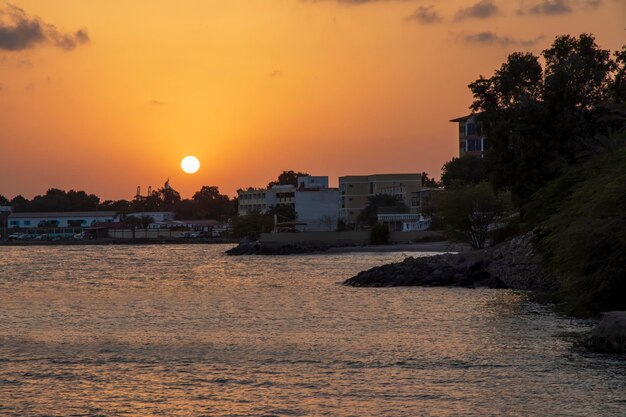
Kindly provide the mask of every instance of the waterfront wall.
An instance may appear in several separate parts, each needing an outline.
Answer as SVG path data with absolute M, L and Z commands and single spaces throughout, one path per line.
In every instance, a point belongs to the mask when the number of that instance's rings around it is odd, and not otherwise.
M 179 238 L 186 231 L 173 231 L 169 229 L 135 229 L 135 238 L 140 239 Z M 108 232 L 109 237 L 116 239 L 133 239 L 132 230 L 128 229 L 110 229 Z
M 360 245 L 369 243 L 370 231 L 346 231 L 344 232 L 309 232 L 287 233 L 265 233 L 260 236 L 260 242 L 267 244 L 299 244 L 304 243 L 308 244 L 331 245 Z M 431 241 L 444 240 L 444 236 L 440 232 L 432 231 L 417 231 L 413 232 L 390 232 L 390 243 L 404 243 L 418 241 Z

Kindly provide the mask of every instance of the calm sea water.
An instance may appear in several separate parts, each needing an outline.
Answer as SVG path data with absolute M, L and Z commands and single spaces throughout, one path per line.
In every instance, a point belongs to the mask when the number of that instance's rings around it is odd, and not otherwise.
M 572 333 L 589 329 L 591 323 L 556 315 L 548 307 L 531 302 L 525 294 L 507 290 L 426 288 L 367 289 L 343 287 L 339 282 L 368 267 L 403 259 L 403 253 L 369 253 L 275 257 L 227 257 L 222 254 L 228 246 L 178 245 L 170 246 L 0 247 L 0 414 L 10 416 L 44 415 L 51 416 L 135 416 L 152 415 L 175 416 L 491 416 L 626 416 L 626 362 L 610 356 L 586 354 L 572 349 Z

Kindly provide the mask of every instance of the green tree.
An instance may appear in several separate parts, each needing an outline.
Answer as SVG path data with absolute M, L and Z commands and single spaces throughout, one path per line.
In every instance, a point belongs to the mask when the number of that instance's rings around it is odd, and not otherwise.
M 487 180 L 487 177 L 483 159 L 479 157 L 471 155 L 466 155 L 459 157 L 455 157 L 451 160 L 445 163 L 442 169 L 441 183 L 444 187 L 469 185 L 476 184 Z
M 99 210 L 114 211 L 119 214 L 126 214 L 130 212 L 131 208 L 131 202 L 124 200 L 116 200 L 118 201 L 110 200 L 106 200 L 99 205 Z
M 12 205 L 12 210 L 15 212 L 27 212 L 29 208 L 29 201 L 21 195 L 16 195 L 10 202 L 11 207 Z
M 274 214 L 278 216 L 278 221 L 285 221 L 294 220 L 298 217 L 294 207 L 290 205 L 279 205 L 273 206 L 266 212 L 273 218 Z
M 387 213 L 391 213 L 395 214 L 400 213 L 405 213 L 409 212 L 409 209 L 404 202 L 393 196 L 384 194 L 380 194 L 368 197 L 368 201 L 366 206 L 359 214 L 357 218 L 357 223 L 366 224 L 372 226 L 378 223 L 378 214 Z
M 272 228 L 272 220 L 271 216 L 257 212 L 251 212 L 244 216 L 236 216 L 232 218 L 231 236 L 235 238 L 247 238 L 251 240 L 255 240 L 259 238 L 261 233 L 270 232 Z
M 422 172 L 422 186 L 424 187 L 431 188 L 435 188 L 439 186 L 439 183 L 433 178 L 429 178 L 428 173 L 426 172 Z
M 133 216 L 127 216 L 123 219 L 123 223 L 125 227 L 131 230 L 132 234 L 133 241 L 136 237 L 136 229 L 141 227 L 142 225 L 142 221 L 140 218 Z
M 297 188 L 298 184 L 297 181 L 298 177 L 310 176 L 310 174 L 302 172 L 295 172 L 291 170 L 289 171 L 284 171 L 279 175 L 277 180 L 269 182 L 267 188 L 270 188 L 277 185 L 292 185 Z
M 586 140 L 600 134 L 608 134 L 610 126 L 602 122 L 607 112 L 605 104 L 613 95 L 618 81 L 622 79 L 619 62 L 611 58 L 611 53 L 598 47 L 592 35 L 582 34 L 577 38 L 569 36 L 557 37 L 552 46 L 542 52 L 545 68 L 541 66 L 538 57 L 528 53 L 515 53 L 510 55 L 505 63 L 489 78 L 482 77 L 468 85 L 475 99 L 471 107 L 476 112 L 488 139 L 489 148 L 486 153 L 486 165 L 490 180 L 497 189 L 510 189 L 519 205 L 525 204 L 532 194 L 551 180 L 559 176 L 565 167 L 575 162 L 580 155 L 586 151 Z
M 203 186 L 199 191 L 194 194 L 193 199 L 197 204 L 198 214 L 197 218 L 206 219 L 213 219 L 224 220 L 236 214 L 234 202 L 226 195 L 220 194 L 218 186 Z
M 486 182 L 481 184 L 447 190 L 444 196 L 438 199 L 439 205 L 436 209 L 437 216 L 452 238 L 469 243 L 473 248 L 478 249 L 484 248 L 488 241 L 491 229 L 504 220 L 506 203 L 495 194 L 491 186 Z
M 3 195 L 0 195 L 0 206 L 8 206 L 10 205 L 10 201 Z

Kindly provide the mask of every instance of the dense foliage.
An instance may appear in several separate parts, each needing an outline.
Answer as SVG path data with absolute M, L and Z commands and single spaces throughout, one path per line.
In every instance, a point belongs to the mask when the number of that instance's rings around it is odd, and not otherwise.
M 482 77 L 469 85 L 474 97 L 472 110 L 477 112 L 488 140 L 489 148 L 486 154 L 487 173 L 496 190 L 509 189 L 520 206 L 526 203 L 534 192 L 556 178 L 570 165 L 589 152 L 589 138 L 607 134 L 616 127 L 611 119 L 607 117 L 607 102 L 616 102 L 626 99 L 625 78 L 626 51 L 617 52 L 612 56 L 610 51 L 599 48 L 592 35 L 582 34 L 577 38 L 569 36 L 558 36 L 551 47 L 543 51 L 541 55 L 546 65 L 541 65 L 539 57 L 529 53 L 515 53 L 510 55 L 505 63 L 489 78 Z
M 500 223 L 504 222 L 508 206 L 503 195 L 496 195 L 490 185 L 485 182 L 480 184 L 464 187 L 449 188 L 443 197 L 438 200 L 437 216 L 441 218 L 436 221 L 444 225 L 451 237 L 470 243 L 473 248 L 478 249 L 484 248 L 492 234 L 492 230 Z
M 212 186 L 204 186 L 189 199 L 182 200 L 178 192 L 169 186 L 165 186 L 145 196 L 136 196 L 132 201 L 124 200 L 107 200 L 101 203 L 98 196 L 81 191 L 70 190 L 69 192 L 53 188 L 48 190 L 45 194 L 36 196 L 31 201 L 20 195 L 16 196 L 10 202 L 4 201 L 11 205 L 14 212 L 60 212 L 83 211 L 114 211 L 121 214 L 144 212 L 165 211 L 174 211 L 178 219 L 209 219 L 226 220 L 236 213 L 235 201 L 220 193 L 218 187 Z M 0 203 L 7 199 L 0 195 Z
M 578 37 L 558 36 L 550 47 L 542 52 L 543 66 L 539 57 L 529 53 L 513 53 L 491 78 L 482 77 L 469 85 L 474 97 L 472 107 L 487 137 L 488 148 L 484 162 L 484 173 L 496 192 L 511 192 L 527 231 L 536 227 L 541 231 L 538 246 L 544 256 L 546 265 L 557 281 L 559 301 L 569 312 L 594 313 L 614 309 L 626 309 L 626 170 L 626 46 L 614 53 L 599 48 L 592 35 L 583 34 Z M 467 214 L 482 212 L 469 203 L 473 186 L 446 194 L 448 209 L 467 212 L 448 216 L 446 224 L 458 233 L 469 229 Z M 442 182 L 449 188 L 466 178 L 466 184 L 471 184 L 474 170 L 469 168 L 471 161 L 460 158 L 445 164 Z M 480 197 L 484 202 L 492 199 L 484 190 Z
M 578 313 L 596 313 L 600 311 L 626 310 L 626 134 L 614 135 L 615 142 L 605 151 L 584 162 L 572 166 L 558 179 L 536 194 L 528 210 L 542 227 L 543 234 L 539 246 L 545 254 L 547 265 L 560 284 L 559 299 L 566 311 Z
M 244 216 L 236 216 L 232 218 L 231 231 L 231 236 L 235 238 L 246 238 L 253 241 L 258 239 L 262 233 L 268 233 L 272 230 L 273 224 L 273 217 L 270 215 L 257 212 L 251 212 Z
M 269 182 L 267 188 L 270 188 L 277 185 L 292 185 L 296 188 L 298 184 L 297 181 L 298 177 L 310 176 L 310 174 L 302 172 L 295 172 L 291 170 L 289 171 L 284 171 L 278 176 L 277 180 Z
M 487 180 L 487 177 L 483 159 L 472 155 L 468 154 L 460 157 L 455 157 L 451 160 L 445 163 L 442 169 L 441 182 L 444 187 L 457 186 L 461 186 L 477 184 Z

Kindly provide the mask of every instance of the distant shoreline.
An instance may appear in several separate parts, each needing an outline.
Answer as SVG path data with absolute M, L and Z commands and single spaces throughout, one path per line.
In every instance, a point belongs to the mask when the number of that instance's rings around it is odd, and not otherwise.
M 205 244 L 209 245 L 218 244 L 230 244 L 236 246 L 238 242 L 224 239 L 203 239 L 199 238 L 191 239 L 112 239 L 93 239 L 78 241 L 72 240 L 50 241 L 0 241 L 0 247 L 61 246 L 100 246 L 113 245 L 117 246 L 122 245 L 169 245 L 192 244 Z M 446 241 L 439 241 L 437 242 L 403 243 L 380 245 L 329 246 L 323 250 L 316 250 L 306 251 L 302 253 L 320 254 L 365 253 L 416 252 L 463 252 L 469 249 L 468 245 Z
M 103 238 L 99 239 L 73 240 L 46 241 L 38 240 L 18 241 L 20 240 L 7 241 L 0 241 L 0 247 L 5 246 L 90 246 L 113 245 L 168 245 L 191 244 L 237 244 L 236 241 L 221 239 L 205 239 L 201 238 L 179 239 L 147 239 L 143 238 L 131 239 L 120 239 Z
M 463 252 L 469 250 L 469 246 L 464 244 L 447 241 L 441 241 L 437 242 L 407 243 L 402 243 L 382 245 L 345 246 L 341 247 L 331 247 L 325 252 L 320 252 L 322 253 L 333 254 L 355 252 L 378 252 L 382 253 L 387 252 Z

